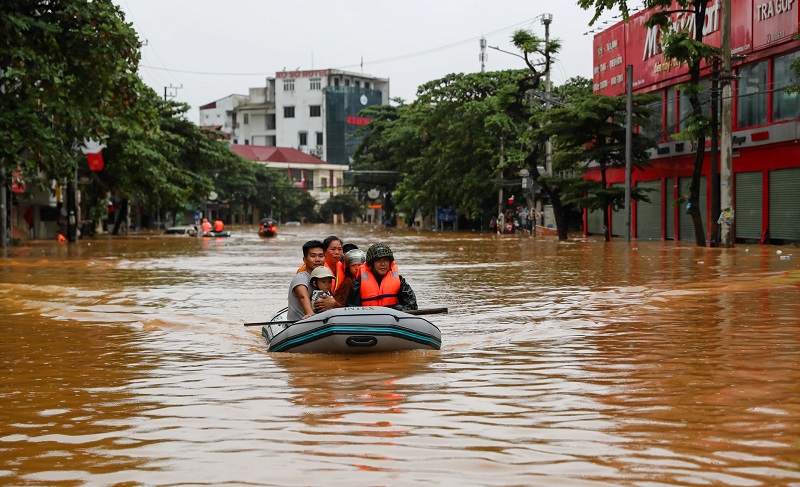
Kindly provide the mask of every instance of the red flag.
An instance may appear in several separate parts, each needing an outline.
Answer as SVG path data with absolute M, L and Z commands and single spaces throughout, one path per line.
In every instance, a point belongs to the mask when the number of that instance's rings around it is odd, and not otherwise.
M 87 154 L 88 165 L 90 170 L 95 171 L 99 171 L 103 170 L 104 166 L 104 162 L 102 156 L 102 149 L 100 152 Z

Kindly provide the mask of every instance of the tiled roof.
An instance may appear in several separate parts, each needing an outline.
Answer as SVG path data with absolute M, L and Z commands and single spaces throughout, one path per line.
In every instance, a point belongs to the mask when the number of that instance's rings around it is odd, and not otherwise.
M 264 162 L 273 162 L 294 163 L 317 164 L 329 165 L 329 163 L 320 159 L 293 148 L 266 146 L 243 145 L 239 144 L 231 144 L 231 150 L 240 156 L 251 161 Z

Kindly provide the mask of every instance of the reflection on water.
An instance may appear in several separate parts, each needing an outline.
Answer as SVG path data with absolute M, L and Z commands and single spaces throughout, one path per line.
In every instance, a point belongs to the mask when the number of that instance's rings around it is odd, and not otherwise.
M 0 485 L 418 485 L 800 485 L 800 252 L 793 248 L 741 246 L 729 251 L 681 246 L 671 242 L 611 243 L 591 239 L 563 241 L 472 234 L 425 234 L 360 227 L 313 226 L 288 229 L 275 239 L 258 239 L 254 228 L 235 228 L 233 238 L 208 239 L 173 236 L 88 239 L 72 246 L 41 242 L 10 250 L 0 262 L 0 359 L 3 389 L 0 393 Z M 354 357 L 268 353 L 258 330 L 241 324 L 265 319 L 285 304 L 288 282 L 300 262 L 302 242 L 333 233 L 364 248 L 378 240 L 390 244 L 422 307 L 449 306 L 450 314 L 429 317 L 442 330 L 443 350 Z

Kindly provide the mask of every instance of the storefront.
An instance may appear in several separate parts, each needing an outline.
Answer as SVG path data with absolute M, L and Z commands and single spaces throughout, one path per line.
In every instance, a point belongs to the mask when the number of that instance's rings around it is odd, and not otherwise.
M 799 1 L 732 0 L 732 54 L 738 55 L 733 86 L 733 171 L 734 235 L 738 241 L 766 243 L 800 242 L 800 124 L 800 96 L 786 91 L 798 78 L 789 66 L 800 57 L 800 41 L 794 40 L 800 21 Z M 687 68 L 664 58 L 659 31 L 644 26 L 651 13 L 646 11 L 633 16 L 627 24 L 620 23 L 595 36 L 594 92 L 611 96 L 623 95 L 625 88 L 625 65 L 632 64 L 634 92 L 659 95 L 651 107 L 655 115 L 651 124 L 636 129 L 655 138 L 659 144 L 651 156 L 652 167 L 632 173 L 632 185 L 649 189 L 650 201 L 633 204 L 632 231 L 634 237 L 643 240 L 673 239 L 694 241 L 693 225 L 684 205 L 674 203 L 689 194 L 695 148 L 691 142 L 675 141 L 672 136 L 685 128 L 690 110 L 687 97 L 680 91 L 680 84 L 688 80 Z M 711 232 L 710 141 L 706 141 L 706 151 L 700 186 L 700 208 L 707 235 Z M 710 0 L 704 24 L 705 43 L 720 46 L 721 0 Z M 701 100 L 710 112 L 710 67 L 703 65 Z M 602 231 L 602 213 L 585 215 L 585 234 Z M 610 211 L 612 235 L 625 235 L 623 211 Z M 607 179 L 610 185 L 624 185 L 624 170 L 607 171 Z M 676 25 L 690 25 L 693 19 L 682 13 L 672 15 Z M 585 178 L 599 180 L 599 170 L 588 169 Z

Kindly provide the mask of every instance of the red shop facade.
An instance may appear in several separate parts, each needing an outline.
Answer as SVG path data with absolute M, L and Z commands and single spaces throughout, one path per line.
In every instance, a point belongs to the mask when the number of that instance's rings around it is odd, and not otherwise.
M 737 242 L 760 243 L 800 243 L 800 95 L 787 93 L 785 88 L 800 83 L 790 66 L 800 55 L 800 41 L 795 40 L 800 22 L 800 0 L 732 0 L 732 53 L 736 58 L 733 88 L 733 177 L 734 233 Z M 687 68 L 663 57 L 658 30 L 645 27 L 652 11 L 643 11 L 594 36 L 594 93 L 611 96 L 625 95 L 625 65 L 632 64 L 634 92 L 657 94 L 658 101 L 652 105 L 654 116 L 651 125 L 636 128 L 660 142 L 651 157 L 652 167 L 632 172 L 632 185 L 650 189 L 650 202 L 634 202 L 632 208 L 632 235 L 639 240 L 694 240 L 693 225 L 684 207 L 673 203 L 689 193 L 695 149 L 691 142 L 673 140 L 671 136 L 685 127 L 690 109 L 688 100 L 678 86 L 688 80 Z M 701 180 L 700 204 L 707 237 L 711 229 L 710 142 L 706 141 L 706 151 Z M 710 0 L 703 26 L 705 43 L 720 46 L 721 0 Z M 585 213 L 584 230 L 586 234 L 603 234 L 603 220 L 601 211 Z M 610 211 L 612 236 L 625 235 L 624 211 Z M 702 72 L 702 99 L 710 114 L 710 66 L 704 66 Z M 624 186 L 625 170 L 606 171 L 609 184 Z M 673 14 L 672 22 L 681 27 L 691 27 L 694 18 L 688 14 Z M 584 173 L 587 179 L 600 179 L 599 170 L 591 168 Z

